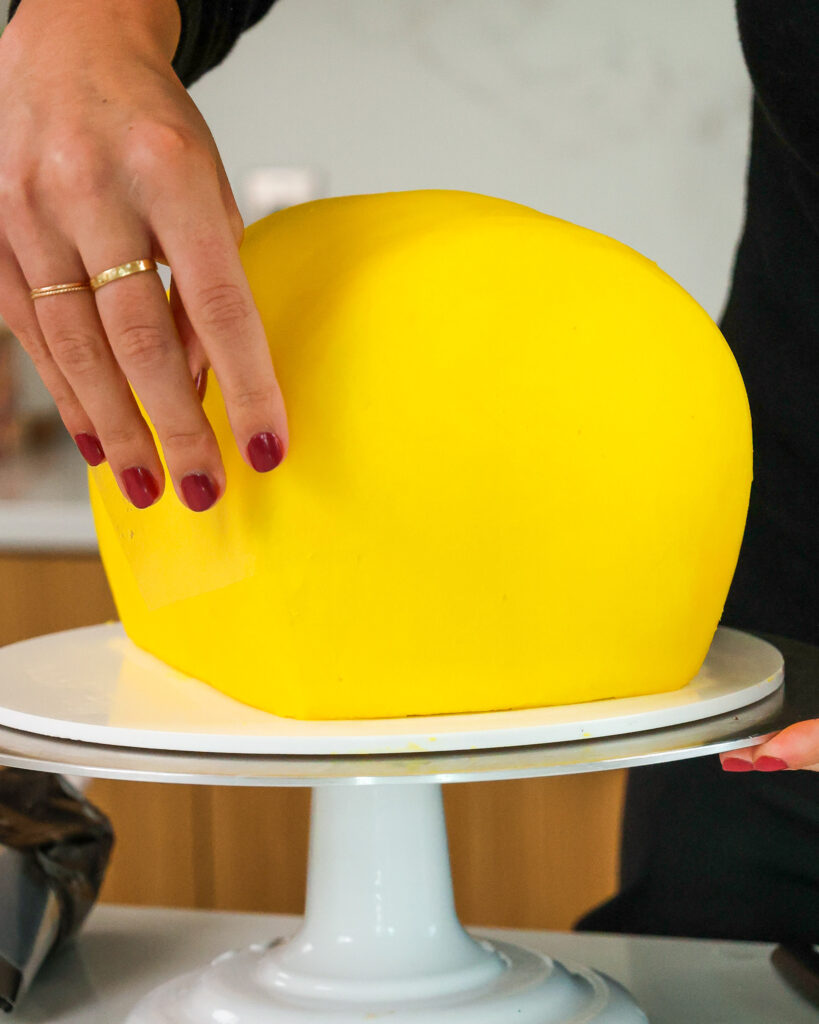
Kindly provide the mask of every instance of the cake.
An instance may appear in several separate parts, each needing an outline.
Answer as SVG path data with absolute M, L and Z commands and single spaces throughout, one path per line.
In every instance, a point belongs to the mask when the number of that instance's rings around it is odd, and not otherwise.
M 715 324 L 690 296 L 650 260 L 608 237 L 511 202 L 462 192 L 422 191 L 331 198 L 283 210 L 249 227 L 241 251 L 288 407 L 291 444 L 287 459 L 271 474 L 256 474 L 243 460 L 229 429 L 218 384 L 212 377 L 204 405 L 224 452 L 227 492 L 211 511 L 193 514 L 168 487 L 157 505 L 140 512 L 125 502 L 106 464 L 90 470 L 91 495 L 102 557 L 125 630 L 137 646 L 241 701 L 279 715 L 307 719 L 353 719 L 512 709 L 660 692 L 682 687 L 699 671 L 717 627 L 739 552 L 752 474 L 751 426 L 746 395 L 735 360 Z

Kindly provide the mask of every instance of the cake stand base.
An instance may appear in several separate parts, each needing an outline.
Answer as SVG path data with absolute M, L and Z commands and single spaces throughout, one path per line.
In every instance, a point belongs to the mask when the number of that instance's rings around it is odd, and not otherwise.
M 146 997 L 128 1018 L 127 1024 L 318 1024 L 363 1024 L 384 1019 L 392 1024 L 604 1024 L 647 1024 L 647 1019 L 620 985 L 607 977 L 582 966 L 557 963 L 542 955 L 513 945 L 484 942 L 485 949 L 504 963 L 496 982 L 470 994 L 378 1003 L 375 997 L 348 1004 L 315 998 L 296 1002 L 287 1000 L 266 982 L 268 953 L 254 948 L 240 953 L 223 955 L 209 967 L 165 984 Z
M 166 983 L 143 1000 L 128 1017 L 127 1024 L 329 1024 L 356 1024 L 384 1019 L 396 1024 L 600 1024 L 646 1024 L 646 1017 L 617 983 L 585 967 L 562 965 L 547 957 L 516 946 L 472 938 L 459 923 L 454 909 L 441 788 L 433 784 L 340 786 L 314 789 L 306 913 L 302 929 L 292 938 L 225 954 L 204 968 Z

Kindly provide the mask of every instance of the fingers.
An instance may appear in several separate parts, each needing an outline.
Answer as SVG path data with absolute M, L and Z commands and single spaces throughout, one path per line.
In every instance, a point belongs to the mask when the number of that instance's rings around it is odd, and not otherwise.
M 95 296 L 99 316 L 117 363 L 133 387 L 155 428 L 173 484 L 181 501 L 194 511 L 204 511 L 211 507 L 225 490 L 225 474 L 217 442 L 203 409 L 160 279 L 155 272 L 141 272 L 116 280 L 98 289 Z M 91 217 L 77 235 L 85 266 L 103 269 L 136 259 L 150 250 L 149 239 L 134 242 L 140 237 L 139 225 L 118 217 L 116 211 L 99 208 L 100 224 Z M 104 222 L 107 232 L 100 230 Z
M 185 354 L 190 374 L 194 381 L 200 400 L 204 400 L 207 383 L 208 363 L 207 355 L 202 344 L 192 326 L 182 303 L 175 280 L 172 279 L 169 292 L 170 311 L 174 321 L 179 339 Z
M 95 428 L 97 436 L 124 495 L 138 508 L 148 507 L 158 499 L 164 489 L 164 473 L 152 436 L 139 410 L 125 376 L 112 351 L 91 290 L 37 299 L 34 306 L 37 321 L 51 356 Z M 36 243 L 47 236 L 43 230 L 29 230 L 26 235 L 35 243 L 30 248 L 17 244 L 16 251 L 26 277 L 35 287 L 63 281 L 81 280 L 88 275 L 79 255 L 63 238 L 56 243 L 52 234 L 48 246 Z
M 723 768 L 727 771 L 741 772 L 754 771 L 769 772 L 790 769 L 819 771 L 819 719 L 797 723 L 776 734 L 764 743 L 754 747 L 750 747 L 720 755 Z
M 229 227 L 237 247 L 240 247 L 243 240 L 245 231 L 244 222 L 229 181 L 217 153 L 215 153 L 217 164 L 217 172 L 222 203 L 227 215 Z
M 754 771 L 753 759 L 753 755 L 755 748 L 749 747 L 726 752 L 719 755 L 722 766 L 725 771 L 736 773 Z
M 283 399 L 275 376 L 266 336 L 238 255 L 236 243 L 237 227 L 225 214 L 217 174 L 204 172 L 188 177 L 190 185 L 186 204 L 170 192 L 164 192 L 153 205 L 152 227 L 172 267 L 179 301 L 186 317 L 177 321 L 199 341 L 220 385 L 234 436 L 247 463 L 261 473 L 276 467 L 286 453 L 287 425 Z M 221 216 L 208 214 L 219 209 Z
M 0 247 L 0 303 L 6 320 L 30 358 L 51 395 L 66 428 L 89 465 L 95 466 L 104 461 L 105 455 L 95 427 L 51 355 L 37 319 L 26 281 L 16 260 L 8 250 Z
M 209 364 L 207 355 L 201 341 L 195 331 L 180 296 L 176 280 L 172 278 L 169 293 L 171 311 L 179 337 L 186 354 L 188 363 L 200 400 L 204 401 L 207 388 Z M 238 249 L 244 237 L 244 223 L 229 182 L 216 153 L 220 193 L 228 221 L 229 228 Z M 167 263 L 163 254 L 162 261 Z
M 93 460 L 104 451 L 124 493 L 143 508 L 163 492 L 163 462 L 141 407 L 152 422 L 176 491 L 191 508 L 204 508 L 225 490 L 224 472 L 218 447 L 199 400 L 211 364 L 222 382 L 232 424 L 246 458 L 262 469 L 272 468 L 287 444 L 284 410 L 264 334 L 236 251 L 244 229 L 212 136 L 168 62 L 179 20 L 123 21 L 110 3 L 110 16 L 98 36 L 106 45 L 75 47 L 57 44 L 76 28 L 78 41 L 88 29 L 64 18 L 58 33 L 37 32 L 36 20 L 10 29 L 6 79 L 14 82 L 14 101 L 6 118 L 0 162 L 0 303 L 56 399 L 66 425 Z M 30 289 L 86 278 L 121 263 L 160 254 L 168 259 L 176 280 L 171 310 L 153 273 L 130 276 L 103 286 L 95 295 L 81 291 L 30 300 Z
M 175 490 L 186 506 L 200 512 L 212 506 L 227 486 L 219 447 L 201 405 L 210 366 L 219 378 L 231 425 L 244 457 L 257 471 L 269 471 L 281 461 L 288 441 L 284 405 L 272 365 L 267 340 L 237 253 L 244 226 L 218 159 L 171 133 L 173 160 L 182 153 L 182 162 L 156 175 L 160 146 L 134 164 L 128 201 L 101 186 L 109 177 L 87 175 L 93 186 L 77 190 L 78 201 L 52 209 L 36 189 L 24 201 L 4 206 L 5 259 L 0 251 L 0 288 L 15 298 L 5 301 L 6 312 L 55 398 L 65 423 L 90 463 L 107 458 L 124 494 L 139 508 L 147 507 L 163 494 L 163 464 L 140 405 L 154 426 Z M 170 307 L 156 273 L 131 274 L 97 289 L 30 299 L 29 289 L 87 278 L 113 266 L 161 252 L 174 272 Z M 140 210 L 151 211 L 148 223 Z M 46 179 L 36 179 L 41 192 Z

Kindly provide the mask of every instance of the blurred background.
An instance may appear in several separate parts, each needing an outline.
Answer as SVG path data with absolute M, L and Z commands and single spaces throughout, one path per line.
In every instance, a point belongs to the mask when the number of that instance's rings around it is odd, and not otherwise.
M 504 197 L 611 235 L 651 258 L 675 278 L 716 318 L 723 304 L 742 216 L 750 95 L 729 0 L 392 0 L 279 0 L 267 18 L 242 39 L 226 62 L 194 86 L 191 93 L 211 126 L 246 220 L 288 203 L 325 195 L 432 187 L 465 189 Z M 119 901 L 286 911 L 301 909 L 307 817 L 306 793 L 234 791 L 105 782 L 95 784 L 91 793 L 113 817 L 119 840 L 105 895 Z M 448 787 L 447 798 L 458 904 L 466 922 L 561 928 L 615 889 L 617 835 L 624 780 L 620 772 L 561 779 Z M 98 560 L 85 492 L 84 465 L 68 440 L 49 430 L 50 402 L 10 338 L 0 334 L 0 441 L 18 454 L 0 457 L 0 643 L 115 615 Z
M 419 188 L 457 188 L 504 197 L 609 234 L 655 260 L 716 317 L 719 313 L 741 218 L 750 93 L 739 46 L 731 0 L 512 0 L 280 0 L 261 24 L 244 36 L 227 62 L 194 86 L 191 93 L 211 126 L 244 212 L 249 212 L 248 171 L 257 166 L 303 168 L 314 174 L 323 195 Z

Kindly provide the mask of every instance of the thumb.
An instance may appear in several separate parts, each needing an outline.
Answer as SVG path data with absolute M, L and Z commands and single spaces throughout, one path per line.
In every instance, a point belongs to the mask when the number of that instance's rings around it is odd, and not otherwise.
M 753 761 L 756 767 L 761 757 L 775 758 L 785 762 L 788 768 L 799 769 L 819 770 L 819 718 L 797 723 L 778 733 L 765 743 L 753 750 Z
M 789 769 L 801 769 L 819 771 L 819 718 L 797 723 L 776 734 L 765 742 L 756 746 L 730 751 L 719 755 L 723 768 L 731 772 L 756 770 L 766 772 Z

